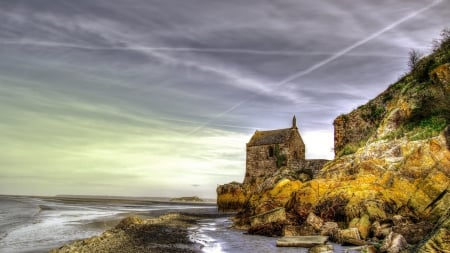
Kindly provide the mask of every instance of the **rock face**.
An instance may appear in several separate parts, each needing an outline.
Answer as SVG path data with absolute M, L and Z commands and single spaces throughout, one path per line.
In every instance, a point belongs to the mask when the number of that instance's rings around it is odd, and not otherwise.
M 448 214 L 450 205 L 450 86 L 448 78 L 450 57 L 450 36 L 441 48 L 419 62 L 412 72 L 401 79 L 371 101 L 348 114 L 337 117 L 334 122 L 335 132 L 335 159 L 323 165 L 317 173 L 308 173 L 306 169 L 300 166 L 295 170 L 288 168 L 280 168 L 272 174 L 261 177 L 250 188 L 247 184 L 241 185 L 246 199 L 236 220 L 240 225 L 250 224 L 250 217 L 278 208 L 285 208 L 286 220 L 276 225 L 284 227 L 280 230 L 292 234 L 302 234 L 306 231 L 311 234 L 319 234 L 327 222 L 334 222 L 340 225 L 337 230 L 333 225 L 330 233 L 337 237 L 348 229 L 353 231 L 354 238 L 366 239 L 374 237 L 391 240 L 401 246 L 406 242 L 416 244 L 436 226 L 427 242 L 420 244 L 423 249 L 448 249 L 448 223 L 442 220 L 443 215 Z M 308 218 L 311 213 L 323 221 L 322 225 Z M 404 235 L 399 240 L 398 232 Z
M 223 212 L 239 210 L 245 205 L 246 201 L 246 196 L 245 191 L 242 184 L 235 182 L 227 184 L 218 186 L 216 190 L 217 194 L 217 203 L 219 210 Z
M 433 232 L 417 247 L 416 252 L 429 252 L 431 253 L 446 252 L 450 251 L 450 209 L 448 209 L 446 214 L 443 215 L 437 223 Z

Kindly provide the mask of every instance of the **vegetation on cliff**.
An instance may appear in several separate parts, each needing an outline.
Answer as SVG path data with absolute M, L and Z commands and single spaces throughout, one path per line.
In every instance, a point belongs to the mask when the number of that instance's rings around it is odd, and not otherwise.
M 272 228 L 275 235 L 304 235 L 319 234 L 328 235 L 336 241 L 344 241 L 347 235 L 356 240 L 365 239 L 382 240 L 386 243 L 397 238 L 402 247 L 406 247 L 406 243 L 419 245 L 418 248 L 435 248 L 434 253 L 450 249 L 448 235 L 450 196 L 450 32 L 444 31 L 442 39 L 432 54 L 413 62 L 412 71 L 371 101 L 348 114 L 339 116 L 335 121 L 335 145 L 336 159 L 325 164 L 314 178 L 304 180 L 293 171 L 280 170 L 259 180 L 257 185 L 235 184 L 234 193 L 238 193 L 240 206 L 233 202 L 241 210 L 235 220 L 237 226 L 248 229 L 253 233 L 270 235 Z M 226 204 L 224 197 L 233 197 L 224 190 L 225 185 L 218 188 L 219 207 Z M 425 236 L 429 240 L 420 242 Z M 271 213 L 276 213 L 276 217 L 272 217 Z
M 378 96 L 350 113 L 341 115 L 334 121 L 335 131 L 335 154 L 339 156 L 351 154 L 371 140 L 378 139 L 391 139 L 407 137 L 411 140 L 419 140 L 438 135 L 450 122 L 450 29 L 442 31 L 442 39 L 434 41 L 434 50 L 431 55 L 420 58 L 416 51 L 411 51 L 409 64 L 411 71 Z

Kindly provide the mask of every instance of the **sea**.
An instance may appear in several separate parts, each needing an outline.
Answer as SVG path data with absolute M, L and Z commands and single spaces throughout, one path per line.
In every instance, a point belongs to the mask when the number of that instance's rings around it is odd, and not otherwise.
M 139 215 L 145 217 L 154 217 L 175 211 L 186 212 L 217 213 L 217 208 L 214 204 L 194 203 L 172 203 L 168 201 L 156 201 L 137 199 L 104 198 L 58 197 L 10 196 L 0 195 L 0 253 L 34 253 L 47 252 L 53 248 L 57 248 L 72 241 L 91 237 L 100 234 L 106 230 L 115 226 L 121 219 L 130 215 Z M 253 252 L 306 253 L 308 249 L 296 248 L 276 248 L 276 238 L 250 235 L 246 235 L 242 231 L 231 228 L 232 223 L 229 217 L 221 215 L 215 218 L 206 218 L 201 220 L 189 229 L 189 236 L 192 241 L 198 243 L 201 251 L 207 253 L 220 253 L 225 252 L 236 253 Z M 344 248 L 335 244 L 335 252 L 344 252 Z

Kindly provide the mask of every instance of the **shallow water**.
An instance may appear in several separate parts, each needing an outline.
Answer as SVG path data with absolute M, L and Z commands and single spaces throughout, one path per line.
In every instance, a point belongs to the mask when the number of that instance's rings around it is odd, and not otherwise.
M 155 216 L 171 211 L 181 210 L 194 212 L 198 208 L 216 210 L 215 206 L 184 205 L 156 203 L 137 204 L 123 203 L 116 201 L 112 203 L 108 203 L 103 200 L 96 202 L 91 200 L 88 202 L 78 201 L 64 202 L 32 197 L 0 196 L 0 253 L 4 253 L 17 252 L 21 253 L 28 252 L 46 252 L 50 249 L 61 246 L 71 241 L 90 237 L 101 234 L 103 231 L 116 225 L 120 219 L 131 214 Z
M 79 200 L 66 202 L 55 200 L 32 197 L 0 196 L 0 253 L 48 252 L 50 249 L 59 247 L 74 240 L 82 239 L 101 234 L 105 230 L 115 226 L 121 218 L 134 214 L 146 216 L 158 216 L 171 211 L 179 211 L 195 213 L 200 212 L 216 213 L 216 206 L 155 203 L 130 204 L 116 200 L 110 202 L 103 200 L 95 201 L 87 201 Z M 189 232 L 192 241 L 199 243 L 201 251 L 207 253 L 217 253 L 228 252 L 232 253 L 251 252 L 265 252 L 292 253 L 307 252 L 307 249 L 297 248 L 278 248 L 275 244 L 277 238 L 259 236 L 245 235 L 243 231 L 232 229 L 230 219 L 222 218 L 201 219 L 197 225 L 190 228 Z M 334 244 L 335 252 L 343 252 L 343 248 Z
M 246 253 L 250 252 L 267 253 L 304 253 L 308 252 L 308 249 L 295 247 L 276 247 L 276 237 L 267 237 L 243 234 L 243 231 L 230 228 L 232 224 L 229 218 L 218 218 L 216 219 L 206 219 L 199 222 L 198 226 L 191 228 L 190 235 L 193 241 L 202 244 L 202 251 L 206 253 L 220 253 L 224 252 L 237 253 Z M 345 248 L 349 248 L 337 244 L 333 244 L 334 252 L 344 252 Z

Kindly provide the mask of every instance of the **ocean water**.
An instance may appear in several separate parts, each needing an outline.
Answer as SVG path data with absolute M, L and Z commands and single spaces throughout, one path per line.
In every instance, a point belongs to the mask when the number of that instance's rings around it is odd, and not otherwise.
M 192 240 L 202 245 L 202 252 L 209 253 L 222 253 L 226 252 L 233 253 L 247 253 L 251 252 L 266 253 L 307 253 L 309 249 L 296 247 L 276 247 L 276 240 L 279 238 L 244 234 L 243 231 L 231 228 L 232 223 L 229 218 L 217 218 L 215 219 L 205 219 L 200 221 L 198 225 L 191 228 L 191 240 Z M 351 250 L 352 247 L 345 247 L 334 243 L 332 243 L 335 253 L 342 253 L 346 250 L 349 252 L 360 252 Z
M 71 241 L 90 237 L 101 234 L 105 230 L 114 226 L 123 218 L 132 214 L 155 217 L 173 211 L 212 213 L 217 212 L 214 205 L 179 204 L 135 201 L 135 203 L 118 200 L 109 201 L 102 199 L 92 199 L 86 200 L 78 199 L 70 201 L 52 198 L 5 196 L 0 196 L 0 253 L 32 253 L 47 252 L 51 249 L 59 247 Z M 239 230 L 232 229 L 229 217 L 202 219 L 198 224 L 190 228 L 189 232 L 191 240 L 199 244 L 202 252 L 209 253 L 221 253 L 228 252 L 232 253 L 257 252 L 263 253 L 267 252 L 290 253 L 307 252 L 307 249 L 297 248 L 276 248 L 276 238 L 247 235 Z M 335 252 L 343 252 L 344 248 L 334 244 Z
M 147 216 L 158 216 L 168 212 L 181 210 L 188 212 L 195 212 L 199 209 L 215 212 L 217 207 L 213 206 L 146 202 L 141 204 L 132 203 L 115 200 L 110 202 L 103 200 L 96 201 L 91 199 L 87 201 L 80 200 L 66 201 L 48 198 L 13 196 L 0 196 L 0 253 L 48 252 L 51 248 L 56 248 L 74 240 L 82 239 L 101 234 L 105 230 L 114 226 L 123 218 L 132 214 Z

